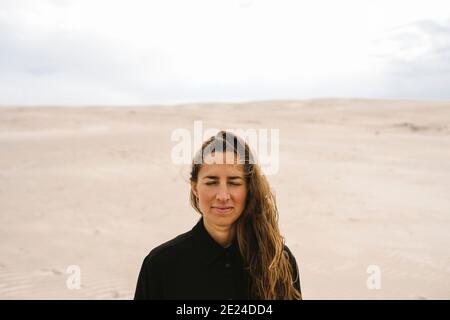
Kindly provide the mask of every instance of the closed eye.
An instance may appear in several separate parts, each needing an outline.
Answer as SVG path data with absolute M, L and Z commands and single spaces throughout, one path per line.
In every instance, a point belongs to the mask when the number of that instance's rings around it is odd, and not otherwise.
M 234 183 L 230 182 L 229 184 L 236 186 L 239 186 L 243 184 L 238 183 Z M 212 185 L 217 184 L 217 182 L 207 182 L 206 185 Z

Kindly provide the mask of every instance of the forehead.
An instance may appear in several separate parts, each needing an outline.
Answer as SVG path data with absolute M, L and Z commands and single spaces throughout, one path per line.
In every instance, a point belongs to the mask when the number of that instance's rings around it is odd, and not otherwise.
M 199 176 L 239 176 L 243 177 L 244 173 L 243 166 L 239 164 L 208 164 L 204 164 L 203 163 L 199 172 Z
M 236 156 L 232 153 L 226 152 L 228 153 L 219 153 L 211 155 L 206 156 L 202 164 L 200 169 L 199 176 L 241 176 L 241 178 L 244 174 L 244 170 L 242 164 L 237 163 Z
M 238 157 L 232 152 L 214 152 L 205 156 L 199 172 L 199 176 L 244 176 L 244 170 L 243 165 L 238 163 Z

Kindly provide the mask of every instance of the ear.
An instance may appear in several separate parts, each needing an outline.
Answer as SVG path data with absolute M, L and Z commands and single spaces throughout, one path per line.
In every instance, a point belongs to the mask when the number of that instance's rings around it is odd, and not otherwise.
M 195 182 L 191 182 L 191 189 L 194 195 L 198 198 L 197 183 Z

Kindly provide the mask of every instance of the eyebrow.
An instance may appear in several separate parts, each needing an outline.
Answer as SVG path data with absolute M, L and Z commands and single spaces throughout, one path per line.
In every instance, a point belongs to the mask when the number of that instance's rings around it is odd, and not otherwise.
M 216 176 L 207 176 L 202 179 L 208 179 L 217 180 L 220 178 Z M 231 176 L 227 178 L 230 180 L 240 179 L 243 180 L 243 178 L 239 176 Z

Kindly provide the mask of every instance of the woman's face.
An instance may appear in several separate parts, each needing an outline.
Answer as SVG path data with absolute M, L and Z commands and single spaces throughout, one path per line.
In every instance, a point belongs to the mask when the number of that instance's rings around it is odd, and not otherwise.
M 217 153 L 215 158 L 210 156 L 205 158 L 205 162 L 203 163 L 199 172 L 197 182 L 192 184 L 192 191 L 197 196 L 200 209 L 206 224 L 222 227 L 230 227 L 240 216 L 245 208 L 247 192 L 247 187 L 244 175 L 243 165 L 235 163 L 225 163 L 225 154 L 221 153 Z M 227 155 L 233 159 L 233 153 Z M 217 160 L 222 159 L 222 163 Z

